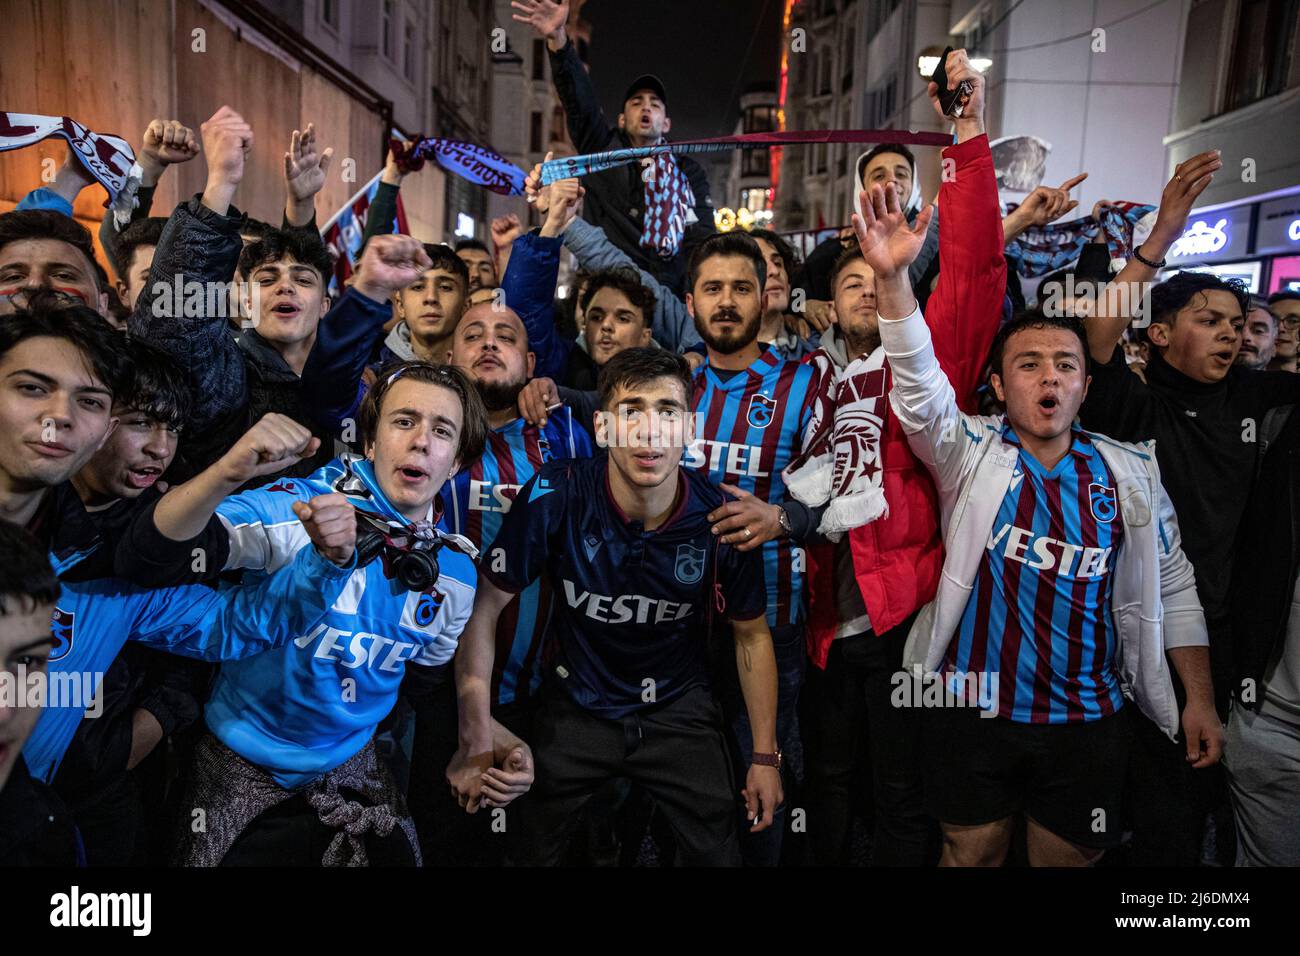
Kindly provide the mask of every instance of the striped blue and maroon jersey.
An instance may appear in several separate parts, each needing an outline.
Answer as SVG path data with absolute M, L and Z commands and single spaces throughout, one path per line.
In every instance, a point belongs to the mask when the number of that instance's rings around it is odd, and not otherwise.
M 1113 713 L 1124 704 L 1115 664 L 1117 637 L 1111 613 L 1112 569 L 1124 532 L 1112 475 L 1090 437 L 1076 425 L 1070 450 L 1050 471 L 1023 449 L 996 518 L 957 636 L 946 653 L 944 670 L 966 675 L 997 673 L 997 714 L 1020 723 L 1061 723 L 1094 720 Z M 1008 423 L 1001 434 L 1009 444 L 1021 444 Z
M 770 347 L 747 369 L 725 380 L 707 363 L 695 374 L 693 401 L 698 436 L 683 458 L 683 467 L 707 473 L 712 484 L 729 483 L 771 504 L 783 504 L 788 498 L 781 471 L 801 452 L 812 410 L 815 369 L 810 365 L 784 361 Z M 768 598 L 767 620 L 770 627 L 799 624 L 804 618 L 803 579 L 806 561 L 803 549 L 782 536 L 762 546 L 765 582 Z
M 495 538 L 519 488 L 530 480 L 543 463 L 556 459 L 591 457 L 593 447 L 587 432 L 575 423 L 568 408 L 561 407 L 549 415 L 545 427 L 539 429 L 520 418 L 489 432 L 483 456 L 449 480 L 441 495 L 448 506 L 446 519 L 452 532 L 466 536 L 482 553 Z M 496 650 L 491 688 L 493 705 L 503 705 L 532 696 L 540 684 L 539 656 L 550 610 L 551 595 L 543 577 L 521 591 L 500 614 L 496 636 Z

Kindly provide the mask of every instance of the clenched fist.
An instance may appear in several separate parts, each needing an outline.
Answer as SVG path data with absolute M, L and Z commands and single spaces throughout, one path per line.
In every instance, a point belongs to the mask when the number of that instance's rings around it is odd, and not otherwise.
M 432 264 L 421 243 L 412 237 L 404 235 L 378 235 L 370 239 L 358 265 L 353 288 L 375 301 L 384 302 L 392 295 L 415 282 Z
M 287 416 L 276 413 L 268 413 L 246 432 L 220 460 L 223 479 L 231 484 L 240 485 L 254 478 L 278 472 L 312 455 L 319 446 L 319 439 L 315 438 L 308 429 Z
M 215 179 L 230 185 L 237 185 L 243 177 L 245 160 L 253 142 L 253 133 L 251 127 L 241 116 L 228 106 L 222 106 L 210 119 L 201 124 L 203 149 L 207 156 L 210 183 Z
M 143 181 L 147 185 L 154 185 L 166 166 L 186 162 L 197 156 L 200 150 L 198 139 L 192 129 L 175 120 L 165 120 L 156 118 L 151 121 L 144 134 L 137 159 L 145 174 Z
M 295 501 L 292 506 L 294 512 L 302 522 L 313 544 L 325 558 L 341 568 L 351 564 L 355 550 L 356 538 L 356 524 L 355 509 L 344 494 L 332 493 L 314 497 L 307 502 Z

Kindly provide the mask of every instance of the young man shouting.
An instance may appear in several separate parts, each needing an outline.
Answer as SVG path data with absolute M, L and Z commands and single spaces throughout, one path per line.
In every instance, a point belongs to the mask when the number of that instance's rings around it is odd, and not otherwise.
M 533 737 L 538 746 L 537 781 L 528 799 L 520 803 L 523 863 L 558 864 L 579 810 L 604 783 L 622 776 L 645 788 L 672 826 L 683 864 L 736 865 L 741 861 L 735 826 L 735 791 L 718 708 L 708 690 L 704 655 L 708 630 L 725 616 L 734 634 L 736 663 L 753 732 L 754 746 L 742 795 L 755 832 L 768 828 L 782 797 L 775 729 L 776 665 L 765 617 L 766 599 L 758 556 L 739 552 L 712 535 L 709 513 L 721 504 L 721 495 L 700 475 L 678 467 L 692 432 L 689 371 L 684 358 L 637 347 L 614 356 L 601 373 L 597 435 L 609 453 L 594 459 L 551 462 L 523 487 L 483 561 L 483 579 L 457 668 L 463 745 L 469 754 L 491 751 L 487 686 L 498 616 L 514 594 L 545 574 L 556 596 L 551 631 L 555 651 Z M 456 788 L 461 801 L 498 806 L 513 796 L 498 770 L 486 769 L 480 780 Z
M 1224 731 L 1214 711 L 1206 629 L 1190 564 L 1180 549 L 1177 524 L 1150 445 L 1123 445 L 1072 424 L 1089 385 L 1084 334 L 1072 321 L 1030 313 L 1002 328 L 994 342 L 992 386 L 1008 412 L 991 418 L 961 413 L 905 274 L 921 247 L 929 212 L 908 229 L 895 194 L 873 186 L 854 225 L 863 255 L 876 274 L 880 333 L 894 379 L 891 402 L 916 453 L 929 468 L 940 495 L 947 548 L 938 596 L 917 618 L 907 662 L 946 682 L 947 700 L 923 713 L 926 802 L 944 828 L 943 865 L 999 865 L 1005 858 L 1019 813 L 1027 815 L 1030 865 L 1087 865 L 1118 843 L 1128 736 L 1128 696 L 1172 739 L 1180 732 L 1179 708 L 1166 661 L 1166 651 L 1188 694 L 1180 719 L 1189 763 L 1207 768 L 1220 758 Z
M 210 734 L 197 748 L 193 806 L 209 807 L 207 831 L 187 834 L 184 858 L 196 864 L 320 859 L 318 841 L 333 834 L 348 801 L 338 795 L 341 787 L 360 795 L 361 811 L 377 827 L 336 840 L 325 861 L 420 861 L 406 807 L 371 743 L 377 726 L 393 709 L 408 664 L 450 670 L 450 662 L 473 601 L 476 575 L 469 544 L 446 533 L 439 490 L 452 472 L 481 454 L 487 422 L 471 383 L 453 368 L 408 362 L 391 369 L 366 396 L 359 425 L 366 458 L 339 458 L 312 475 L 225 497 L 261 472 L 310 454 L 315 442 L 307 430 L 284 416 L 267 416 L 213 467 L 170 492 L 133 526 L 134 577 L 146 583 L 165 582 L 177 559 L 203 549 L 212 576 L 224 570 L 274 571 L 293 559 L 306 542 L 288 519 L 305 500 L 339 496 L 359 510 L 383 557 L 355 573 L 345 601 L 336 602 L 318 628 L 282 648 L 222 669 L 205 714 Z M 432 555 L 438 564 L 419 582 L 402 572 L 417 554 Z

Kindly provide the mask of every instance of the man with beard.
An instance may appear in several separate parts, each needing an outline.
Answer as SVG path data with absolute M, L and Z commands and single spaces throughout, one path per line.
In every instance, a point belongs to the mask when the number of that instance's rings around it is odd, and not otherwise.
M 711 236 L 697 247 L 689 265 L 686 303 L 707 350 L 707 362 L 694 376 L 692 406 L 697 418 L 697 436 L 682 462 L 686 468 L 703 472 L 732 498 L 708 516 L 720 541 L 745 552 L 761 548 L 768 601 L 767 618 L 775 649 L 779 677 L 777 729 L 783 752 L 792 748 L 795 710 L 804 670 L 804 579 L 806 563 L 802 540 L 816 529 L 816 514 L 788 495 L 781 471 L 802 451 L 812 412 L 813 367 L 782 360 L 778 352 L 759 343 L 766 267 L 759 245 L 747 235 L 735 232 Z M 732 732 L 733 757 L 742 776 L 754 745 L 735 670 L 725 666 L 717 681 Z M 747 863 L 775 865 L 780 856 L 783 821 L 764 835 L 747 833 L 742 843 Z
M 469 286 L 467 296 L 484 290 L 492 290 L 499 286 L 497 271 L 491 252 L 483 242 L 475 239 L 464 239 L 457 242 L 454 248 L 455 254 L 467 268 Z
M 489 429 L 483 454 L 454 474 L 443 491 L 450 530 L 467 538 L 481 551 L 495 538 L 520 489 L 548 460 L 591 457 L 589 434 L 576 423 L 566 407 L 557 408 L 542 427 L 527 423 L 517 412 L 518 396 L 533 371 L 535 361 L 524 324 L 514 310 L 483 304 L 468 308 L 455 330 L 449 361 L 469 374 L 487 410 Z M 552 598 L 549 586 L 540 578 L 516 593 L 498 618 L 493 662 L 488 674 L 463 673 L 466 655 L 457 656 L 457 696 L 490 701 L 491 711 L 499 722 L 526 740 L 541 678 L 541 646 Z M 450 695 L 407 694 L 417 705 L 412 770 L 415 779 L 435 779 L 444 772 L 452 786 L 463 791 L 473 786 L 491 764 L 491 754 L 470 750 L 465 734 L 458 736 L 455 700 Z M 411 807 L 426 853 L 436 862 L 461 864 L 499 859 L 501 840 L 493 841 L 488 815 L 467 822 L 444 788 L 411 792 Z M 460 804 L 472 815 L 480 806 L 476 798 Z M 422 674 L 414 672 L 407 682 L 418 680 Z
M 1252 296 L 1250 309 L 1247 313 L 1241 331 L 1242 343 L 1235 363 L 1250 370 L 1272 369 L 1279 331 L 1277 319 L 1268 309 L 1262 299 Z

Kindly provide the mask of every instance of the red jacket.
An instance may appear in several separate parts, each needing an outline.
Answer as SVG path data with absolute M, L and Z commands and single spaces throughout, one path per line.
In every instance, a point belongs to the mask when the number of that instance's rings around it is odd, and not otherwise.
M 950 379 L 963 411 L 975 412 L 976 392 L 1002 315 L 1006 281 L 1003 237 L 995 175 L 986 135 L 943 149 L 945 172 L 939 195 L 939 280 L 924 310 L 940 364 Z M 890 513 L 848 532 L 856 578 L 875 633 L 883 633 L 897 626 L 935 596 L 943 559 L 937 496 L 930 476 L 911 450 L 907 438 L 891 408 L 887 409 L 881 442 L 882 482 Z M 832 544 L 821 544 L 808 547 L 809 613 L 806 639 L 809 655 L 817 666 L 824 668 L 837 623 L 834 595 Z

